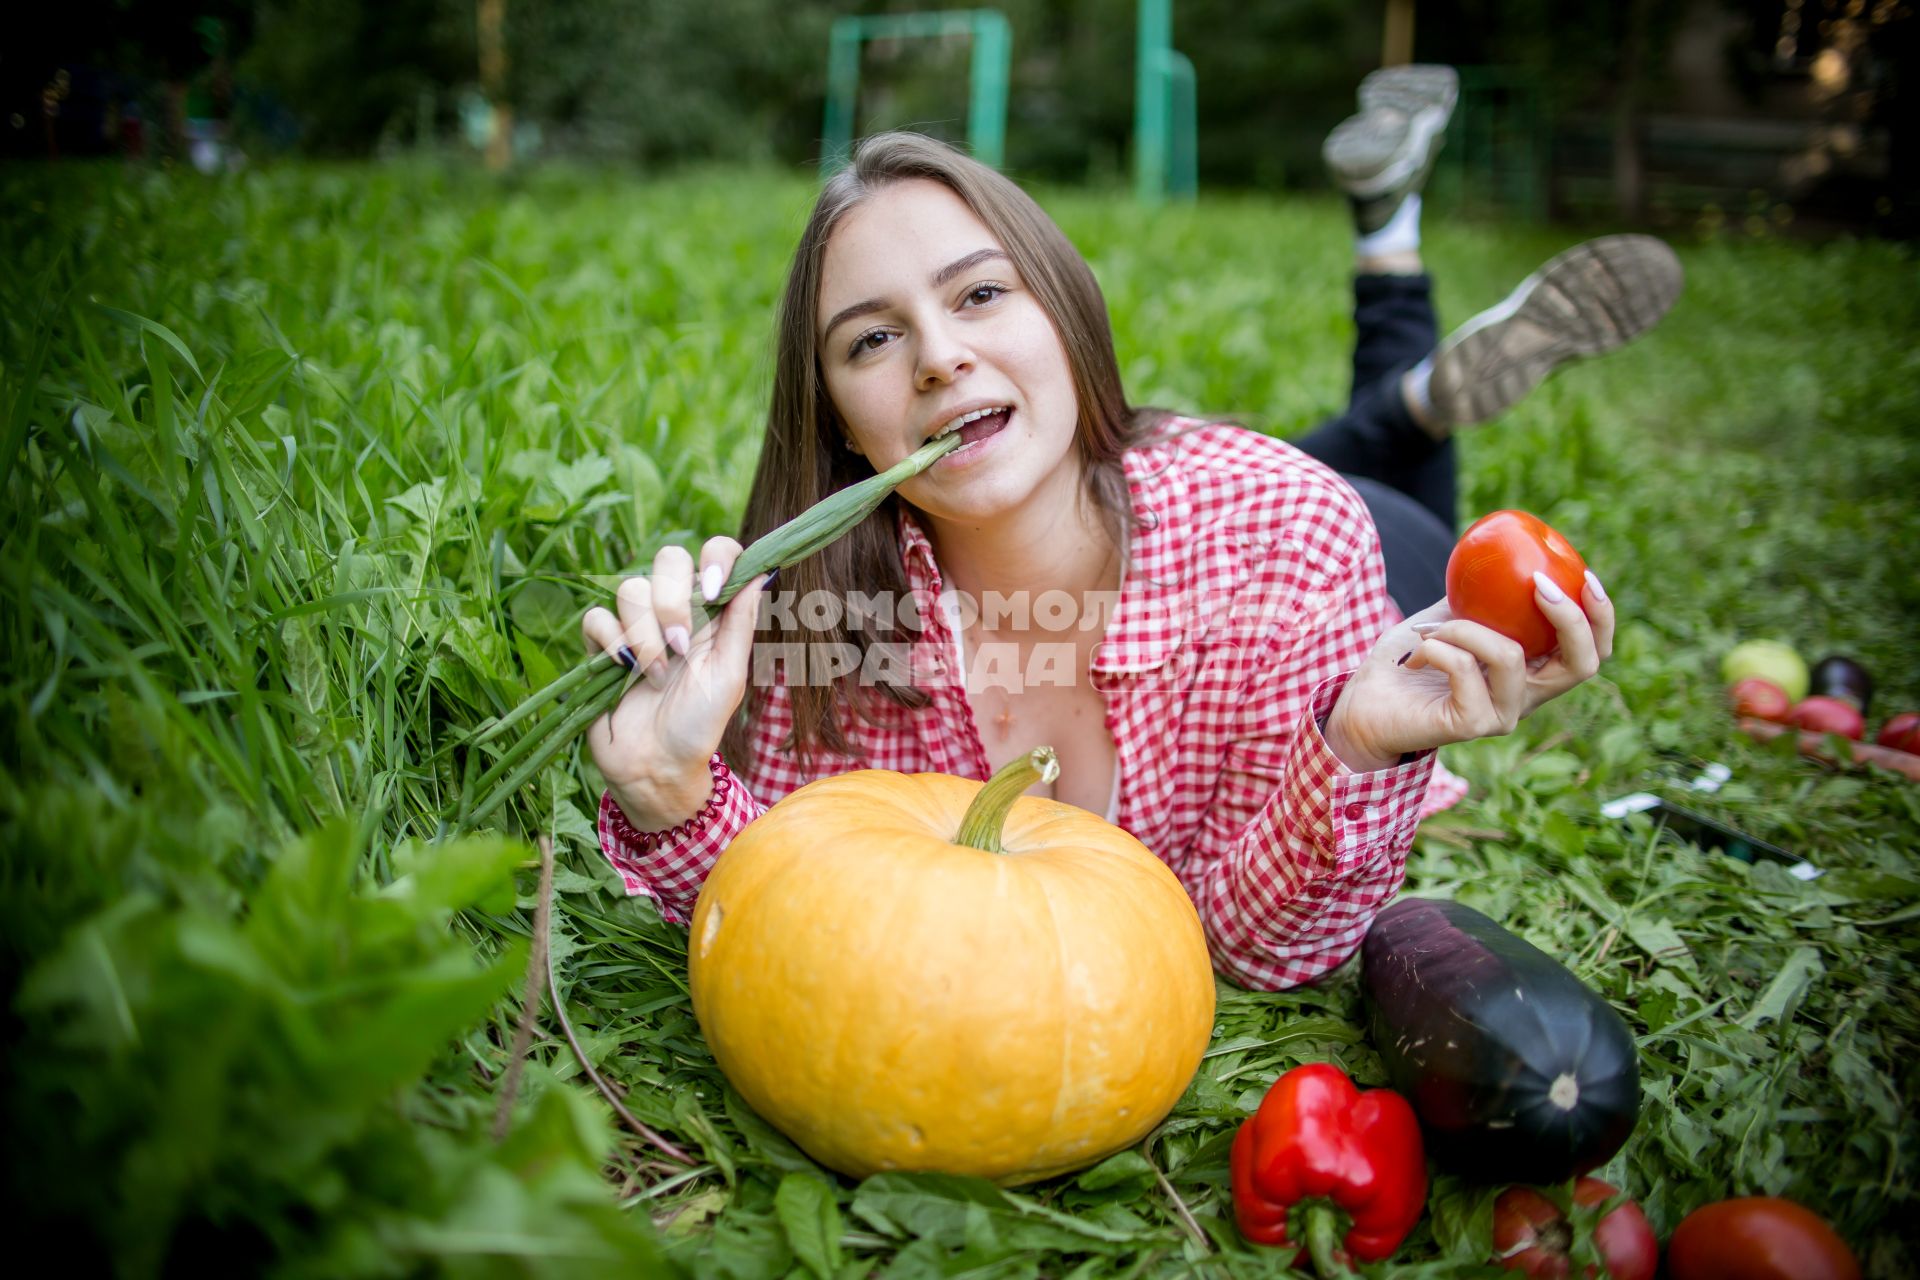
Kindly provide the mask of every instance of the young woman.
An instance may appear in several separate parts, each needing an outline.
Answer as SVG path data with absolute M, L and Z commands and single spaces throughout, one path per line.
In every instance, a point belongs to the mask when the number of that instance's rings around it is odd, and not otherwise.
M 1612 646 L 1614 611 L 1596 579 L 1575 602 L 1543 582 L 1535 599 L 1560 634 L 1557 654 L 1530 667 L 1513 641 L 1448 614 L 1443 601 L 1404 621 L 1387 597 L 1376 525 L 1347 482 L 1297 449 L 1250 430 L 1129 407 L 1122 392 L 1104 302 L 1088 266 L 1049 219 L 1014 183 L 937 142 L 896 133 L 870 138 L 822 192 L 797 249 L 781 308 L 772 407 L 741 537 L 749 542 L 835 490 L 893 464 L 957 423 L 968 443 L 907 483 L 868 521 L 824 552 L 781 570 L 777 601 L 764 580 L 738 593 L 710 628 L 697 629 L 743 542 L 712 537 L 695 553 L 671 546 L 582 622 L 589 650 L 610 649 L 646 675 L 588 735 L 608 788 L 599 816 L 603 848 L 631 892 L 652 896 L 665 918 L 684 922 L 713 859 L 743 826 L 807 780 L 863 766 L 983 777 L 1042 743 L 1057 748 L 1063 772 L 1046 794 L 1116 820 L 1167 861 L 1194 897 L 1219 970 L 1244 984 L 1273 989 L 1310 980 L 1345 960 L 1399 884 L 1418 818 L 1457 799 L 1465 786 L 1436 768 L 1435 747 L 1510 731 L 1521 717 L 1590 676 Z

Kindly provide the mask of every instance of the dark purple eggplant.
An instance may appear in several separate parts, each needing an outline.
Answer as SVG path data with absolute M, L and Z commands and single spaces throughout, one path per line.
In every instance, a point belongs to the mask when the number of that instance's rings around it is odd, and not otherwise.
M 1867 713 L 1874 685 L 1870 674 L 1856 661 L 1841 655 L 1830 655 L 1820 660 L 1810 671 L 1809 695 L 1833 697 L 1851 703 L 1863 716 Z
M 1638 1061 L 1633 1038 L 1622 1016 L 1560 963 L 1472 908 L 1449 901 L 1406 899 L 1379 913 L 1362 947 L 1362 978 L 1372 1036 L 1395 1088 L 1413 1103 L 1434 1159 L 1442 1168 L 1471 1178 L 1534 1184 L 1556 1183 L 1602 1164 L 1620 1148 L 1636 1124 L 1639 1102 Z

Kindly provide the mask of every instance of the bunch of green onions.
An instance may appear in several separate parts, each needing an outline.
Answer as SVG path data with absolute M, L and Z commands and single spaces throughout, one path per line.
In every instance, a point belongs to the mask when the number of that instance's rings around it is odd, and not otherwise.
M 466 742 L 475 749 L 519 730 L 519 736 L 479 778 L 471 780 L 464 790 L 455 835 L 475 829 L 603 714 L 612 709 L 638 672 L 630 672 L 608 652 L 589 658 L 505 714 L 480 726 Z M 834 493 L 744 549 L 712 605 L 713 617 L 753 579 L 816 553 L 864 521 L 895 488 L 961 445 L 961 434 L 956 431 L 929 442 L 891 468 Z

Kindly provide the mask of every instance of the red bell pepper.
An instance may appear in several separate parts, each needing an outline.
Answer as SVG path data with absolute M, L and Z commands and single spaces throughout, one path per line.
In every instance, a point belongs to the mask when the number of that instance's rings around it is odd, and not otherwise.
M 1408 1101 L 1388 1088 L 1360 1092 L 1344 1073 L 1330 1064 L 1308 1064 L 1285 1073 L 1273 1084 L 1254 1116 L 1243 1122 L 1231 1149 L 1231 1177 L 1236 1219 L 1243 1235 L 1253 1243 L 1298 1249 L 1305 1244 L 1323 1278 L 1346 1274 L 1350 1260 L 1377 1261 L 1389 1257 L 1421 1217 L 1428 1186 L 1424 1151 L 1417 1119 Z M 1343 1216 L 1347 1222 L 1343 1251 L 1334 1244 Z

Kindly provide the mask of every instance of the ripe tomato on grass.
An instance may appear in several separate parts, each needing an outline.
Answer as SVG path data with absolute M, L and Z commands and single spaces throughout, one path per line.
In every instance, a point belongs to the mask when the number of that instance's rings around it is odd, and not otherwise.
M 1920 754 L 1920 713 L 1906 712 L 1890 717 L 1882 727 L 1876 739 L 1878 745 L 1913 754 Z
M 1736 715 L 1782 723 L 1786 721 L 1791 710 L 1792 703 L 1784 689 L 1776 683 L 1760 677 L 1750 676 L 1737 681 L 1727 692 Z
M 1790 723 L 1804 730 L 1820 733 L 1832 733 L 1857 741 L 1863 737 L 1865 722 L 1859 710 L 1851 703 L 1832 697 L 1816 695 L 1804 699 L 1795 706 L 1789 716 Z
M 1776 1197 L 1742 1197 L 1700 1207 L 1681 1222 L 1668 1242 L 1667 1261 L 1668 1280 L 1859 1280 L 1860 1268 L 1849 1248 L 1823 1219 L 1799 1204 Z
M 1551 1201 L 1529 1186 L 1512 1186 L 1502 1192 L 1495 1203 L 1493 1237 L 1497 1263 L 1509 1270 L 1518 1270 L 1535 1280 L 1560 1280 L 1571 1275 L 1569 1252 L 1573 1243 L 1571 1226 Z M 1612 1280 L 1655 1280 L 1659 1257 L 1658 1239 L 1638 1203 L 1628 1200 L 1602 1218 L 1592 1236 Z M 1581 1176 L 1575 1186 L 1573 1202 L 1582 1207 L 1599 1204 L 1618 1194 L 1617 1188 L 1599 1179 Z M 1582 1274 L 1591 1277 L 1597 1273 L 1590 1264 Z
M 1570 599 L 1579 602 L 1584 585 L 1585 561 L 1563 536 L 1531 513 L 1505 509 L 1484 516 L 1465 531 L 1450 556 L 1446 573 L 1447 601 L 1454 615 L 1486 626 L 1520 643 L 1530 660 L 1554 651 L 1559 641 L 1555 629 L 1535 603 L 1534 572 L 1544 572 Z

